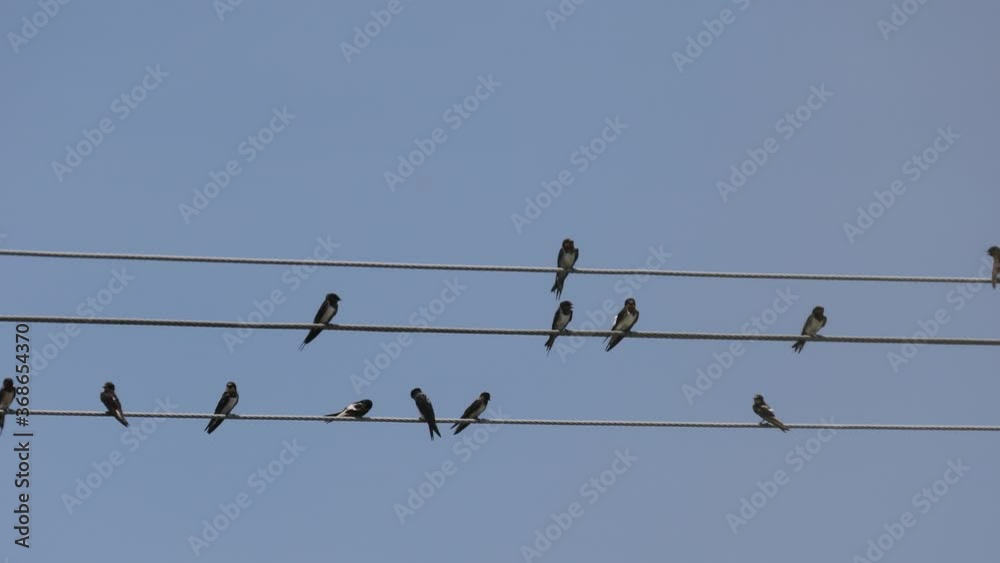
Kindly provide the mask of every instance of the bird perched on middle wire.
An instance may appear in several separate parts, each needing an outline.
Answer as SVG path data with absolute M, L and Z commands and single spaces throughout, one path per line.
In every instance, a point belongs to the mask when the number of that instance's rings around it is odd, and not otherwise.
M 784 432 L 791 430 L 779 420 L 775 416 L 773 409 L 766 403 L 762 395 L 758 394 L 754 396 L 753 411 L 756 415 L 762 418 L 762 425 L 766 422 L 780 429 Z
M 566 278 L 575 264 L 579 256 L 579 249 L 575 247 L 574 241 L 568 238 L 563 241 L 557 260 L 557 267 L 564 269 L 556 273 L 555 282 L 550 291 L 555 293 L 558 300 L 560 298 Z
M 436 433 L 438 437 L 442 437 L 438 429 L 433 408 L 431 403 L 427 397 L 420 388 L 415 388 L 411 391 L 410 395 L 414 400 L 423 420 L 427 423 L 432 441 L 434 440 L 434 434 Z
M 815 337 L 818 331 L 826 325 L 827 318 L 824 314 L 824 307 L 818 306 L 813 309 L 812 314 L 808 317 L 803 327 L 801 334 L 804 336 Z M 800 339 L 795 342 L 792 347 L 796 353 L 801 353 L 806 343 L 806 339 Z
M 991 277 L 991 281 L 993 289 L 996 289 L 997 283 L 1000 282 L 1000 247 L 996 246 L 991 246 L 987 252 L 993 259 L 993 265 Z
M 214 413 L 217 415 L 229 415 L 238 403 L 239 397 L 236 384 L 231 381 L 226 383 L 226 389 L 223 393 Z M 205 429 L 206 432 L 210 434 L 216 430 L 226 418 L 211 418 Z
M 571 301 L 562 301 L 554 316 L 551 329 L 554 330 L 563 331 L 572 319 L 573 314 Z M 548 354 L 551 350 L 558 335 L 554 334 L 549 336 L 545 344 Z
M 100 394 L 100 399 L 104 406 L 108 409 L 106 414 L 113 417 L 126 427 L 130 426 L 123 414 L 122 406 L 115 392 L 115 385 L 111 382 L 106 382 L 103 387 L 103 390 Z
M 636 301 L 632 298 L 628 298 L 625 302 L 623 309 L 616 315 L 615 321 L 611 329 L 613 331 L 618 331 L 621 333 L 610 336 L 610 342 L 607 343 L 606 351 L 613 349 L 627 334 L 637 322 L 639 318 L 639 312 L 636 307 Z M 604 339 L 608 340 L 609 336 Z
M 4 378 L 2 388 L 0 388 L 0 434 L 2 434 L 6 413 L 9 407 L 15 398 L 16 392 L 15 386 L 12 378 Z
M 313 324 L 328 324 L 338 312 L 339 303 L 340 299 L 338 294 L 327 294 L 314 319 Z M 300 351 L 308 344 L 312 341 L 322 332 L 323 328 L 313 328 L 307 335 L 299 348 Z
M 371 400 L 366 399 L 350 404 L 341 411 L 337 413 L 332 413 L 324 416 L 339 418 L 361 418 L 371 410 L 373 403 Z M 327 421 L 328 423 L 332 421 Z
M 465 419 L 478 419 L 480 415 L 484 412 L 491 398 L 490 394 L 487 392 L 483 392 L 479 396 L 464 412 L 460 418 Z M 456 435 L 462 431 L 472 423 L 467 422 L 463 422 L 461 423 L 454 423 L 451 428 L 455 429 L 454 434 Z

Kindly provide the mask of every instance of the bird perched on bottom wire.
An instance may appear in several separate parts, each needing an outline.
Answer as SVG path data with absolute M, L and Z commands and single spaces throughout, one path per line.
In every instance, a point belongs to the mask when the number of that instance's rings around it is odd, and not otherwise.
M 351 404 L 344 408 L 343 410 L 336 413 L 332 413 L 324 416 L 339 418 L 361 418 L 371 410 L 373 403 L 371 400 L 366 399 Z M 325 421 L 328 423 L 332 421 Z
M 226 383 L 226 389 L 222 395 L 220 400 L 215 410 L 214 414 L 219 415 L 229 415 L 238 403 L 239 397 L 236 384 L 231 381 Z M 204 430 L 210 434 L 213 432 L 221 425 L 225 418 L 211 418 Z
M 5 378 L 3 381 L 3 385 L 0 389 L 0 435 L 2 433 L 7 410 L 14 399 L 16 394 L 14 383 L 12 378 Z
M 815 337 L 820 329 L 824 327 L 828 319 L 824 314 L 824 307 L 818 306 L 813 309 L 812 314 L 808 317 L 803 327 L 801 334 L 804 336 Z M 806 343 L 806 339 L 800 339 L 795 342 L 792 347 L 796 353 L 801 353 Z
M 420 388 L 415 388 L 411 391 L 410 395 L 414 400 L 423 420 L 427 423 L 432 440 L 433 442 L 435 433 L 441 438 L 441 435 L 436 424 L 435 414 L 431 403 L 427 397 Z
M 639 319 L 639 312 L 636 307 L 636 301 L 632 298 L 628 298 L 625 302 L 623 309 L 616 315 L 615 321 L 611 329 L 613 331 L 619 331 L 622 333 L 610 336 L 610 340 L 607 345 L 606 351 L 609 351 L 618 345 Z M 608 340 L 609 336 L 604 339 Z
M 574 240 L 567 238 L 563 242 L 557 258 L 557 267 L 562 268 L 562 270 L 556 273 L 555 282 L 550 291 L 555 293 L 558 300 L 563 290 L 564 283 L 570 271 L 574 266 L 579 256 L 579 249 L 575 247 Z
M 100 395 L 100 399 L 104 406 L 108 409 L 106 414 L 112 416 L 127 428 L 129 425 L 123 414 L 122 406 L 115 392 L 115 385 L 111 382 L 106 382 Z
M 996 246 L 991 246 L 987 252 L 993 259 L 993 265 L 991 277 L 991 282 L 994 290 L 1000 281 L 1000 247 Z
M 478 419 L 479 417 L 485 410 L 491 397 L 488 392 L 483 392 L 477 399 L 473 401 L 471 405 L 466 409 L 460 418 L 465 419 Z M 461 423 L 454 423 L 451 428 L 455 429 L 454 434 L 456 435 L 462 431 L 472 423 L 467 422 L 463 422 Z
M 761 421 L 762 426 L 765 422 L 780 429 L 784 432 L 791 430 L 779 420 L 776 418 L 774 413 L 770 406 L 766 403 L 762 395 L 758 394 L 754 396 L 753 412 L 764 420 Z
M 551 328 L 554 330 L 563 331 L 572 319 L 573 313 L 571 301 L 562 301 L 555 313 Z M 549 336 L 545 344 L 548 354 L 551 350 L 558 335 L 554 334 Z

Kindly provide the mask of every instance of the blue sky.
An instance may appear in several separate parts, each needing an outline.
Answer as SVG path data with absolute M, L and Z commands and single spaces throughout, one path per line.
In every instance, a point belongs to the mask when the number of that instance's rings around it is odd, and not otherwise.
M 261 2 L 246 0 L 222 14 L 210 3 L 70 2 L 44 18 L 43 3 L 3 4 L 4 189 L 0 193 L 0 242 L 5 248 L 552 266 L 562 238 L 573 237 L 581 249 L 580 267 L 977 276 L 997 232 L 995 72 L 997 6 L 987 1 L 899 3 L 892 30 L 893 3 L 802 2 L 778 7 L 751 0 L 684 3 L 588 1 L 581 4 L 546 2 Z M 140 440 L 109 419 L 34 417 L 31 423 L 31 550 L 14 546 L 13 515 L 6 510 L 0 556 L 14 563 L 98 556 L 112 562 L 327 560 L 558 561 L 735 561 L 763 553 L 772 562 L 854 561 L 882 542 L 882 562 L 989 561 L 1000 458 L 992 435 L 967 433 L 764 431 L 499 426 L 433 442 L 415 425 L 227 422 L 209 437 L 202 421 L 147 422 Z M 229 379 L 240 385 L 240 413 L 324 414 L 363 397 L 374 400 L 373 416 L 416 416 L 409 389 L 423 387 L 441 417 L 457 416 L 482 390 L 491 392 L 497 415 L 520 418 L 753 421 L 752 396 L 761 392 L 786 423 L 996 424 L 996 349 L 920 346 L 892 365 L 900 345 L 809 344 L 799 356 L 785 343 L 751 342 L 729 357 L 730 342 L 627 340 L 607 354 L 598 339 L 546 358 L 541 337 L 416 335 L 403 347 L 392 334 L 324 333 L 300 354 L 298 331 L 253 331 L 243 342 L 226 345 L 227 330 L 85 326 L 67 336 L 62 326 L 34 324 L 32 406 L 55 409 L 96 409 L 102 382 L 114 380 L 126 410 L 211 411 Z M 339 322 L 525 328 L 547 328 L 555 308 L 550 275 L 333 269 L 5 258 L 0 307 L 5 313 L 244 320 L 260 306 L 274 322 L 309 322 L 328 291 L 342 296 Z M 996 337 L 996 292 L 979 286 L 659 278 L 641 281 L 599 276 L 570 276 L 563 296 L 575 302 L 577 327 L 606 302 L 637 298 L 642 330 L 738 332 L 755 319 L 768 333 L 796 333 L 813 305 L 825 305 L 830 335 L 911 335 L 937 316 L 938 336 Z M 13 444 L 0 455 L 4 507 L 15 503 Z M 78 505 L 66 500 L 111 459 L 118 463 Z M 410 515 L 398 510 L 421 485 L 434 494 Z M 549 546 L 537 539 L 559 521 L 570 523 Z M 743 523 L 733 524 L 745 498 L 761 506 Z M 386 367 L 356 390 L 368 362 Z M 219 507 L 243 502 L 234 520 Z M 226 524 L 215 537 L 202 521 Z

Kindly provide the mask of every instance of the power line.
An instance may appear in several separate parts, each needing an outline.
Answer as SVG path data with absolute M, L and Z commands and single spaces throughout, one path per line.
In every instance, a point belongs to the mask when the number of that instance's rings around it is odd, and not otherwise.
M 575 420 L 519 419 L 485 419 L 437 418 L 437 422 L 443 424 L 466 422 L 477 424 L 610 427 L 640 427 L 762 429 L 775 430 L 771 426 L 748 422 L 691 422 L 669 421 L 621 421 Z M 848 424 L 785 424 L 788 428 L 797 429 L 870 430 L 943 431 L 1000 431 L 1000 426 L 942 425 Z M 230 420 L 337 422 L 364 422 L 426 424 L 422 419 L 393 417 L 338 418 L 314 415 L 252 414 L 241 415 L 231 414 L 224 418 Z M 127 418 L 153 418 L 202 419 L 223 418 L 219 415 L 195 413 L 136 412 L 123 414 Z M 96 411 L 41 410 L 31 411 L 30 416 L 62 416 L 109 417 L 106 412 Z
M 400 325 L 350 325 L 346 324 L 328 325 L 308 323 L 255 323 L 251 322 L 126 318 L 104 318 L 57 316 L 30 316 L 0 315 L 0 322 L 90 324 L 138 326 L 157 326 L 195 328 L 236 328 L 274 330 L 299 330 L 303 331 L 319 328 L 329 331 L 486 335 L 517 336 L 548 336 L 554 334 L 566 337 L 606 337 L 617 333 L 613 331 L 554 331 L 550 329 L 518 329 L 420 326 Z M 881 344 L 916 344 L 1000 346 L 1000 339 L 940 338 L 861 336 L 819 336 L 804 339 L 811 342 Z M 661 332 L 629 332 L 626 338 L 653 339 L 769 341 L 796 341 L 804 338 L 799 335 L 723 333 Z
M 290 265 L 331 267 L 466 271 L 537 273 L 554 273 L 562 270 L 556 267 L 403 263 L 364 261 L 342 261 L 310 259 L 256 258 L 191 256 L 146 254 L 70 252 L 0 249 L 0 256 L 38 257 L 80 259 L 151 261 L 269 265 Z M 637 275 L 683 277 L 846 281 L 937 283 L 990 283 L 989 278 L 957 277 L 861 275 L 845 274 L 817 274 L 717 272 L 645 269 L 580 268 L 571 270 L 573 274 L 592 275 Z

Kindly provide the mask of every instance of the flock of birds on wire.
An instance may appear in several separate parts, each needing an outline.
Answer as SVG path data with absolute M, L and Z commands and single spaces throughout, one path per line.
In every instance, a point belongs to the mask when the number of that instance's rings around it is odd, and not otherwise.
M 607 338 L 606 351 L 610 351 L 623 340 L 638 321 L 639 315 L 635 299 L 628 298 L 620 312 L 616 315 L 611 331 L 617 333 Z M 579 250 L 572 239 L 563 240 L 557 259 L 558 270 L 551 292 L 555 293 L 557 299 L 561 298 L 565 280 L 572 271 L 579 257 Z M 213 417 L 204 430 L 210 434 L 215 431 L 238 404 L 239 398 L 236 383 L 229 381 L 215 409 Z M 410 392 L 421 418 L 428 426 L 432 442 L 435 435 L 440 436 L 432 403 L 420 388 L 415 388 Z M 101 402 L 108 409 L 105 414 L 113 417 L 125 426 L 129 426 L 112 382 L 106 382 L 100 395 Z M 484 412 L 491 398 L 489 392 L 483 392 L 464 412 L 460 419 L 471 421 L 455 423 L 451 427 L 456 435 L 466 428 Z M 752 411 L 762 419 L 760 425 L 771 425 L 785 432 L 790 429 L 779 420 L 762 395 L 758 394 L 754 398 Z M 823 306 L 816 306 L 806 320 L 800 335 L 810 338 L 822 337 L 817 332 L 826 325 L 827 320 Z M 338 311 L 340 296 L 332 293 L 326 296 L 314 319 L 313 324 L 328 325 Z M 6 377 L 0 390 L 0 433 L 2 433 L 5 416 L 16 395 L 13 379 Z M 349 405 L 340 411 L 325 416 L 337 418 L 363 418 L 373 407 L 373 401 L 365 399 Z M 572 302 L 561 301 L 552 321 L 552 330 L 564 333 L 573 316 Z M 986 251 L 993 259 L 991 283 L 994 290 L 1000 279 L 1000 247 L 992 246 Z M 300 346 L 300 351 L 322 332 L 324 328 L 312 328 Z M 795 342 L 791 348 L 800 354 L 808 339 L 804 338 Z M 558 334 L 551 334 L 545 343 L 545 348 L 550 352 Z

